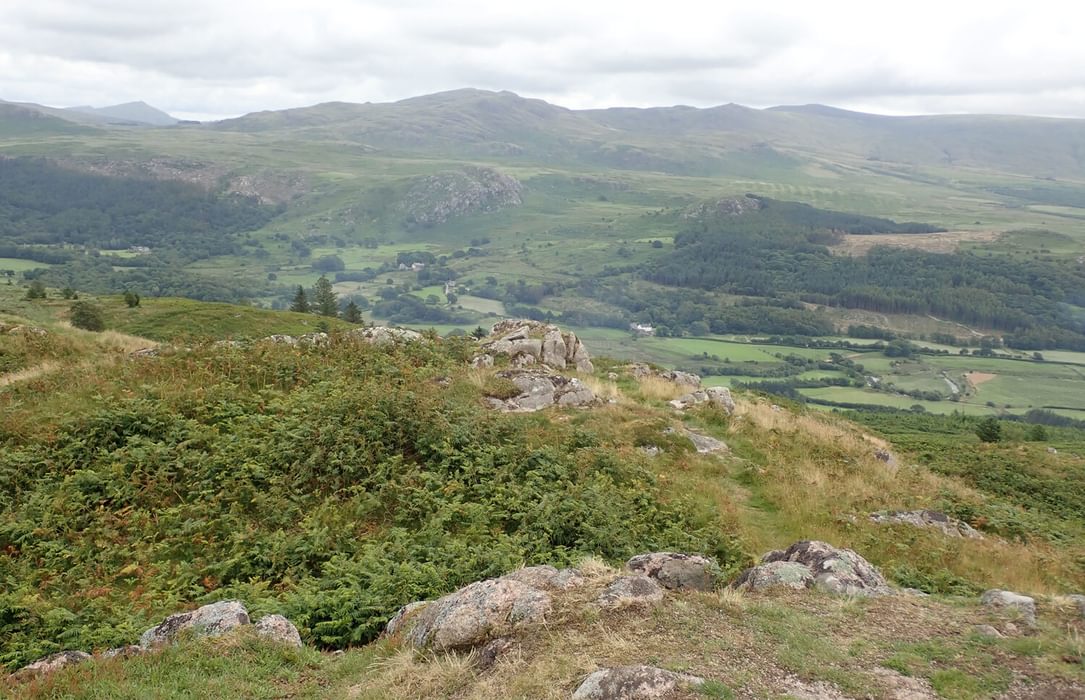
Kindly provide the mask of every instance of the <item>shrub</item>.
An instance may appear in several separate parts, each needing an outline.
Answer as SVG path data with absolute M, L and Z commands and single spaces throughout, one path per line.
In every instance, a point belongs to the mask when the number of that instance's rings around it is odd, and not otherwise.
M 87 301 L 77 301 L 70 307 L 70 318 L 71 324 L 75 327 L 91 331 L 99 332 L 105 330 L 105 324 L 103 314 L 101 308 Z

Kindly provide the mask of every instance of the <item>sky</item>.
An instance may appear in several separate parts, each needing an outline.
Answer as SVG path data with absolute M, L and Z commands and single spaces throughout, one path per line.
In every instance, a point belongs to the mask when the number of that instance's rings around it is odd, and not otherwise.
M 451 0 L 0 0 L 0 99 L 58 106 L 115 104 L 141 99 L 178 117 L 206 120 L 333 101 L 382 102 L 463 87 L 511 91 L 571 108 L 686 105 L 709 106 L 733 102 L 755 107 L 815 103 L 884 114 L 1003 113 L 1085 118 L 1085 6 L 1069 0 L 856 2 L 812 1 L 568 0 L 486 2 Z

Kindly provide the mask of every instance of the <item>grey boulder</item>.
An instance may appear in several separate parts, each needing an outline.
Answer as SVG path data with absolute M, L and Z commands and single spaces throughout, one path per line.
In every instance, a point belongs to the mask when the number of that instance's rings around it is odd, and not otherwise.
M 802 563 L 782 561 L 774 561 L 745 570 L 731 587 L 740 590 L 748 590 L 755 591 L 781 587 L 799 590 L 813 587 L 815 583 L 814 576 L 809 567 Z
M 282 615 L 273 614 L 264 617 L 257 621 L 253 627 L 256 634 L 262 638 L 294 647 L 301 648 L 303 644 L 299 632 L 294 624 Z
M 626 567 L 629 571 L 645 575 L 655 580 L 664 587 L 671 590 L 686 590 L 709 591 L 714 588 L 720 576 L 719 566 L 714 560 L 700 555 L 671 552 L 656 552 L 634 556 L 626 562 Z
M 678 697 L 684 691 L 694 690 L 704 684 L 704 679 L 692 675 L 675 673 L 651 666 L 637 665 L 597 670 L 588 676 L 573 693 L 572 700 L 648 700 Z
M 619 577 L 606 587 L 598 597 L 596 602 L 601 608 L 612 610 L 628 607 L 654 604 L 662 600 L 665 592 L 655 580 L 643 574 L 634 574 Z
M 171 642 L 182 632 L 189 631 L 198 636 L 212 637 L 221 636 L 242 626 L 250 624 L 248 612 L 243 604 L 236 600 L 227 600 L 203 606 L 193 611 L 175 614 L 168 617 L 160 624 L 145 631 L 140 639 L 140 647 L 147 648 Z
M 834 547 L 822 541 L 801 541 L 790 546 L 787 550 L 770 552 L 762 558 L 761 565 L 743 573 L 732 586 L 752 588 L 755 582 L 763 583 L 783 576 L 791 580 L 801 575 L 798 570 L 778 566 L 762 569 L 766 565 L 782 562 L 801 564 L 808 569 L 813 580 L 813 586 L 834 594 L 866 597 L 893 594 L 889 584 L 877 569 L 853 550 Z
M 417 620 L 406 633 L 405 639 L 412 646 L 440 651 L 447 651 L 470 648 L 509 634 L 518 629 L 543 622 L 551 607 L 551 597 L 545 592 L 518 581 L 506 579 L 491 579 L 474 583 L 427 605 L 417 614 Z
M 1008 611 L 1018 613 L 1028 626 L 1034 625 L 1036 621 L 1036 607 L 1034 598 L 1013 592 L 996 589 L 992 589 L 983 593 L 981 597 L 981 603 L 991 609 L 998 611 Z
M 46 656 L 37 660 L 18 670 L 11 676 L 13 680 L 23 680 L 37 676 L 46 675 L 66 667 L 93 660 L 91 655 L 82 651 L 66 650 Z

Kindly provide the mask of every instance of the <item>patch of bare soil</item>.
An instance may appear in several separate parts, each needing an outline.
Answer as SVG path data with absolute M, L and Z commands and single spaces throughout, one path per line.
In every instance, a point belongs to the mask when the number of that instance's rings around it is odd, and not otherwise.
M 969 382 L 973 387 L 977 387 L 989 381 L 998 377 L 999 375 L 991 373 L 979 372 L 968 372 L 965 376 Z
M 830 248 L 837 254 L 856 256 L 866 255 L 874 246 L 888 246 L 910 248 L 939 253 L 948 253 L 956 251 L 962 242 L 984 242 L 996 240 L 1002 234 L 997 231 L 951 231 L 941 233 L 921 234 L 844 235 L 842 240 Z

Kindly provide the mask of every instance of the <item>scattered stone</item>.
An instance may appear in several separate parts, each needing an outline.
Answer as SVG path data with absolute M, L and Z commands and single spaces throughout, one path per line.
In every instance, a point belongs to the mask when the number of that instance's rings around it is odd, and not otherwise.
M 696 374 L 676 370 L 658 372 L 656 375 L 663 379 L 679 385 L 700 388 L 702 380 L 700 376 Z
M 1013 592 L 996 589 L 992 589 L 983 593 L 980 602 L 989 608 L 1002 611 L 1008 610 L 1018 612 L 1029 627 L 1036 624 L 1036 608 L 1034 598 Z
M 482 354 L 473 358 L 471 362 L 471 368 L 489 368 L 494 366 L 494 357 L 489 354 Z
M 917 510 L 913 511 L 897 511 L 872 513 L 869 517 L 872 522 L 883 524 L 905 524 L 917 527 L 931 527 L 941 530 L 946 536 L 974 539 L 983 539 L 983 535 L 966 523 L 949 517 L 943 513 L 931 510 Z
M 1058 450 L 1056 448 L 1052 447 L 1047 447 L 1047 451 L 1049 454 L 1056 455 L 1058 454 Z
M 782 587 L 800 590 L 813 587 L 815 583 L 814 576 L 809 567 L 798 562 L 774 561 L 745 570 L 736 581 L 731 584 L 731 588 L 754 591 Z
M 119 658 L 123 659 L 145 654 L 147 650 L 137 645 L 127 645 L 109 649 L 101 654 L 102 659 L 108 659 Z
M 44 328 L 17 324 L 15 325 L 7 325 L 0 322 L 0 334 L 15 335 L 32 336 L 43 337 L 48 335 L 48 331 Z
M 571 366 L 581 373 L 590 373 L 595 371 L 587 349 L 574 333 L 564 332 L 555 325 L 529 320 L 507 320 L 497 323 L 491 330 L 491 339 L 482 345 L 482 351 L 493 356 L 507 356 L 514 367 L 543 364 L 555 369 L 565 369 Z
M 155 358 L 160 356 L 160 351 L 158 347 L 149 347 L 145 348 L 142 348 L 129 353 L 129 357 L 134 359 L 151 358 Z
M 406 641 L 416 647 L 444 651 L 469 648 L 508 634 L 525 626 L 542 623 L 551 606 L 551 600 L 548 594 L 518 581 L 506 579 L 490 579 L 471 584 L 426 606 L 417 616 L 417 621 L 406 634 Z
M 384 632 L 385 636 L 394 636 L 403 629 L 405 624 L 413 614 L 427 606 L 430 601 L 415 601 L 401 607 L 391 619 L 386 624 Z
M 765 555 L 758 566 L 744 572 L 732 585 L 736 587 L 752 587 L 751 581 L 759 583 L 763 588 L 767 585 L 781 585 L 768 583 L 785 577 L 787 581 L 796 582 L 804 579 L 798 569 L 771 568 L 767 570 L 761 569 L 766 565 L 778 562 L 791 562 L 805 565 L 813 579 L 813 585 L 834 594 L 852 596 L 875 596 L 891 594 L 892 590 L 888 583 L 876 568 L 852 550 L 834 547 L 821 541 L 801 541 L 782 551 L 776 550 Z
M 549 591 L 560 591 L 569 590 L 585 583 L 583 576 L 575 569 L 561 569 L 548 565 L 540 565 L 519 569 L 504 575 L 499 579 L 516 581 L 540 590 Z
M 626 562 L 626 568 L 632 572 L 645 575 L 655 580 L 667 589 L 674 590 L 686 590 L 709 591 L 714 588 L 721 574 L 718 564 L 713 560 L 704 556 L 670 552 L 658 552 L 638 555 L 633 557 Z
M 704 679 L 692 675 L 675 673 L 651 666 L 638 665 L 603 669 L 593 672 L 584 680 L 572 695 L 572 700 L 641 700 L 664 699 L 677 696 L 684 691 L 694 690 L 705 683 Z
M 297 344 L 301 346 L 318 347 L 327 347 L 330 343 L 330 336 L 324 332 L 314 332 L 316 333 L 305 334 L 297 338 Z
M 774 404 L 770 405 L 770 410 L 773 412 L 778 412 L 782 411 L 782 410 L 781 406 Z
M 25 680 L 37 676 L 46 675 L 66 667 L 93 660 L 91 655 L 82 651 L 66 650 L 49 655 L 37 660 L 20 669 L 11 675 L 12 680 Z
M 645 445 L 640 447 L 640 450 L 650 457 L 655 457 L 662 453 L 662 450 L 658 446 L 652 445 Z
M 263 342 L 293 346 L 298 345 L 298 339 L 293 336 L 284 334 L 274 334 L 261 339 Z
M 1080 615 L 1085 619 L 1085 595 L 1077 594 L 1067 596 L 1069 600 L 1076 604 L 1078 608 Z
M 617 578 L 604 589 L 597 599 L 598 605 L 605 609 L 616 609 L 633 606 L 653 604 L 662 600 L 664 596 L 664 591 L 654 579 L 642 574 L 635 574 Z
M 499 658 L 513 649 L 516 645 L 515 640 L 508 637 L 499 637 L 488 642 L 478 653 L 476 661 L 476 667 L 480 670 L 484 671 L 493 667 Z
M 728 451 L 728 446 L 721 440 L 692 431 L 683 427 L 679 429 L 667 428 L 662 432 L 666 435 L 678 434 L 686 438 L 691 442 L 698 453 L 705 454 L 709 454 Z
M 938 696 L 928 680 L 920 677 L 905 676 L 897 671 L 883 667 L 876 667 L 873 674 L 886 686 L 889 692 L 887 696 L 890 700 L 937 700 Z
M 505 400 L 489 397 L 488 402 L 491 407 L 508 412 L 534 412 L 554 405 L 578 407 L 593 405 L 598 402 L 593 392 L 580 380 L 544 370 L 536 370 L 514 369 L 497 373 L 497 377 L 510 380 L 522 392 L 518 395 Z
M 1002 638 L 1004 635 L 991 625 L 982 624 L 980 625 L 976 625 L 973 629 L 974 633 L 982 637 L 995 638 Z
M 875 449 L 875 458 L 891 466 L 895 465 L 897 461 L 894 455 L 889 450 L 882 448 Z
M 139 646 L 146 648 L 172 642 L 181 631 L 190 630 L 198 636 L 217 637 L 250 623 L 246 607 L 238 600 L 227 600 L 203 606 L 193 611 L 175 614 L 168 617 L 160 624 L 145 631 L 140 639 Z
M 685 410 L 704 403 L 721 408 L 730 415 L 735 411 L 735 403 L 729 389 L 725 387 L 708 387 L 708 388 L 690 393 L 669 402 L 671 406 L 678 410 Z
M 607 375 L 608 380 L 613 381 L 615 381 L 619 379 L 619 375 L 617 373 L 613 372 L 608 372 Z
M 303 642 L 295 625 L 282 615 L 274 614 L 263 617 L 255 623 L 254 628 L 257 635 L 266 639 L 299 648 L 303 647 Z

